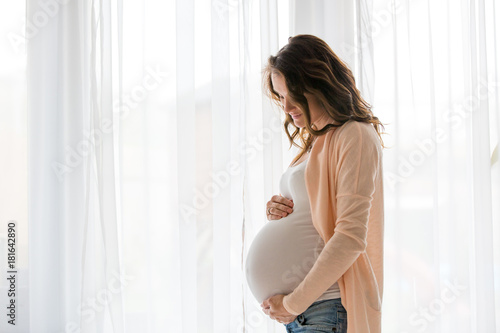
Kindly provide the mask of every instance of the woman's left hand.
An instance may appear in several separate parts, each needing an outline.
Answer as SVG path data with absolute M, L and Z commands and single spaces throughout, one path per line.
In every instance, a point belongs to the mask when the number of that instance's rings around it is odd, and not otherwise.
M 272 296 L 262 302 L 261 306 L 264 312 L 272 319 L 284 324 L 287 324 L 294 321 L 297 316 L 289 313 L 283 306 L 283 298 L 287 295 L 281 294 L 276 295 Z

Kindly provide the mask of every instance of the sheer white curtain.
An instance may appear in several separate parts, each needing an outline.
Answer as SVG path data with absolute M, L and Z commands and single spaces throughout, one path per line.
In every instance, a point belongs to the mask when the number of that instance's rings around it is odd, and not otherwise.
M 28 100 L 28 167 L 30 332 L 231 332 L 268 331 L 279 325 L 266 317 L 247 289 L 243 272 L 245 252 L 252 236 L 265 221 L 264 207 L 283 165 L 280 120 L 261 93 L 261 70 L 269 54 L 277 52 L 289 36 L 288 1 L 179 0 L 175 1 L 40 1 L 28 0 L 26 14 Z
M 127 273 L 120 261 L 118 210 L 120 206 L 118 187 L 119 180 L 116 135 L 118 110 L 113 108 L 113 102 L 119 95 L 114 92 L 121 87 L 120 62 L 114 62 L 114 42 L 120 42 L 114 29 L 120 27 L 111 17 L 111 11 L 117 10 L 110 2 L 56 1 L 41 2 L 28 0 L 26 16 L 28 98 L 28 173 L 30 332 L 71 332 L 78 330 L 85 332 L 100 332 L 109 324 L 115 332 L 124 332 L 123 288 L 127 280 Z
M 500 325 L 499 235 L 500 164 L 498 160 L 499 127 L 499 54 L 497 48 L 499 7 L 493 0 L 450 2 L 370 0 L 348 3 L 344 1 L 221 0 L 131 1 L 26 1 L 28 155 L 29 285 L 30 332 L 281 332 L 284 327 L 265 316 L 245 285 L 243 270 L 246 252 L 254 235 L 265 222 L 265 202 L 277 192 L 279 176 L 296 151 L 290 151 L 281 126 L 281 116 L 261 94 L 261 70 L 269 54 L 275 54 L 291 34 L 312 33 L 324 38 L 353 70 L 362 93 L 387 127 L 385 158 L 386 242 L 384 309 L 384 332 L 494 332 Z
M 500 310 L 500 249 L 499 178 L 498 148 L 500 129 L 499 53 L 497 46 L 500 31 L 496 22 L 500 16 L 499 6 L 493 1 L 414 1 L 394 3 L 396 10 L 386 15 L 391 2 L 376 0 L 372 24 L 378 24 L 378 34 L 374 38 L 375 64 L 374 105 L 387 124 L 389 148 L 386 152 L 386 190 L 387 194 L 385 328 L 390 331 L 425 332 L 494 332 L 499 330 Z
M 340 28 L 332 29 L 331 25 L 341 21 L 339 12 L 349 17 L 345 3 L 341 1 L 316 1 L 307 4 L 296 0 L 294 33 L 315 33 L 326 39 L 337 53 L 350 64 L 363 95 L 374 107 L 375 114 L 386 124 L 385 175 L 386 221 L 383 332 L 497 332 L 500 326 L 500 213 L 500 164 L 497 159 L 500 129 L 500 54 L 498 48 L 500 6 L 494 1 L 409 1 L 387 0 L 357 1 L 355 13 L 356 22 L 354 38 Z M 337 10 L 326 10 L 333 6 Z

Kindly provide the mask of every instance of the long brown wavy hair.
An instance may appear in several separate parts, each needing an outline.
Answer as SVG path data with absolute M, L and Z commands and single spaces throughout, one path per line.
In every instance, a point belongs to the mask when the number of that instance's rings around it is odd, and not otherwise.
M 276 56 L 269 56 L 268 62 L 263 71 L 263 79 L 264 93 L 282 109 L 279 95 L 273 88 L 271 77 L 272 73 L 279 73 L 284 77 L 290 99 L 304 114 L 306 121 L 304 129 L 296 127 L 291 116 L 285 112 L 284 128 L 290 142 L 290 146 L 294 145 L 302 149 L 291 164 L 296 162 L 311 146 L 314 136 L 321 136 L 333 127 L 340 127 L 346 122 L 352 119 L 356 121 L 370 123 L 374 126 L 380 139 L 381 146 L 384 147 L 381 135 L 385 129 L 379 119 L 373 115 L 372 108 L 362 97 L 355 84 L 354 76 L 349 68 L 333 51 L 326 42 L 316 36 L 303 34 L 289 37 L 287 45 L 280 49 Z M 328 114 L 337 124 L 327 124 L 321 129 L 315 129 L 311 127 L 310 111 L 304 93 L 309 93 L 317 97 Z M 302 143 L 302 147 L 296 144 L 295 140 L 297 136 Z M 289 131 L 289 125 L 295 128 L 291 135 Z

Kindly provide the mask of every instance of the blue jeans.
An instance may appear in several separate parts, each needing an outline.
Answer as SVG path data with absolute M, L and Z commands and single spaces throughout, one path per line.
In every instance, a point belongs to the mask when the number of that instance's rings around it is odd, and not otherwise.
M 347 313 L 344 307 L 342 306 L 340 298 L 333 299 L 321 300 L 314 303 L 302 313 L 296 317 L 294 321 L 287 324 L 283 324 L 286 328 L 286 333 L 295 333 L 326 332 L 347 333 Z

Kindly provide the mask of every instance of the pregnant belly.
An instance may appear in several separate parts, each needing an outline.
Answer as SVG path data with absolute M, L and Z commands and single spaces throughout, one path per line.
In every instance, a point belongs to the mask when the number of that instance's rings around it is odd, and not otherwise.
M 247 282 L 252 293 L 259 303 L 276 294 L 287 294 L 293 291 L 304 278 L 312 267 L 324 245 L 323 241 L 310 221 L 301 221 L 296 219 L 297 215 L 293 214 L 278 220 L 268 221 L 255 237 L 249 249 L 246 261 L 245 271 Z

